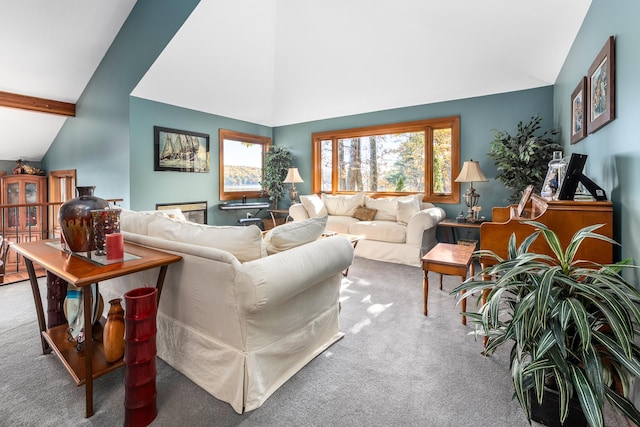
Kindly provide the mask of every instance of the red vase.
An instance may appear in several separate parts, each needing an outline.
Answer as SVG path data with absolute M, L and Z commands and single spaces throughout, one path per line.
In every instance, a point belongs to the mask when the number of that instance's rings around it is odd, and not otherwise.
M 147 426 L 154 420 L 157 414 L 156 397 L 156 324 L 157 302 L 157 289 L 145 287 L 132 290 L 124 294 L 125 306 L 125 351 L 124 355 L 125 369 L 125 426 Z

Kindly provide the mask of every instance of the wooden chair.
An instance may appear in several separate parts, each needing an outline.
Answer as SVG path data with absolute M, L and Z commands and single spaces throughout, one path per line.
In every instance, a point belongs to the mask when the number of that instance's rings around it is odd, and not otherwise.
M 0 283 L 4 283 L 4 279 L 6 271 L 6 261 L 10 246 L 11 246 L 12 242 L 0 236 Z

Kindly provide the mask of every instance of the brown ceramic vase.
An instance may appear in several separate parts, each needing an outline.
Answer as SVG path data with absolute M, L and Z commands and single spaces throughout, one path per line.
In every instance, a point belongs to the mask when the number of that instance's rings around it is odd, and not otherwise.
M 112 363 L 118 361 L 123 357 L 125 350 L 125 338 L 124 340 L 125 331 L 124 310 L 120 303 L 122 298 L 116 298 L 109 301 L 110 307 L 104 327 L 103 332 L 103 341 L 105 357 L 108 362 Z
M 58 216 L 59 222 L 67 245 L 72 252 L 87 252 L 95 250 L 95 246 L 93 224 L 91 210 L 105 209 L 109 206 L 107 201 L 93 195 L 95 188 L 94 186 L 80 186 L 76 188 L 78 195 L 76 198 L 69 200 L 61 205 Z

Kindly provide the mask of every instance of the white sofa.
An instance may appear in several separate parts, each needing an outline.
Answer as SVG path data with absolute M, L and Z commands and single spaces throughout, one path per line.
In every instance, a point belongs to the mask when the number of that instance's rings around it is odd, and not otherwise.
M 444 210 L 429 203 L 422 202 L 423 194 L 397 197 L 373 198 L 363 193 L 348 195 L 330 195 L 322 193 L 321 197 L 314 195 L 300 196 L 301 202 L 290 207 L 289 214 L 294 221 L 299 221 L 307 218 L 328 215 L 327 231 L 365 236 L 357 245 L 354 255 L 375 260 L 418 266 L 423 255 L 437 244 L 436 235 L 437 224 L 446 217 Z
M 184 260 L 168 267 L 157 316 L 157 354 L 163 360 L 217 398 L 230 404 L 237 413 L 258 408 L 271 394 L 315 357 L 344 335 L 339 328 L 339 296 L 342 273 L 353 261 L 353 247 L 344 237 L 318 238 L 326 222 L 323 217 L 302 226 L 292 223 L 278 227 L 264 240 L 258 226 L 216 227 L 186 222 L 179 213 L 167 218 L 167 211 L 138 213 L 124 210 L 121 216 L 121 228 L 126 241 L 181 255 Z M 100 291 L 105 301 L 121 296 L 131 288 L 154 286 L 159 272 L 155 269 L 100 283 Z M 266 256 L 267 250 L 275 254 Z

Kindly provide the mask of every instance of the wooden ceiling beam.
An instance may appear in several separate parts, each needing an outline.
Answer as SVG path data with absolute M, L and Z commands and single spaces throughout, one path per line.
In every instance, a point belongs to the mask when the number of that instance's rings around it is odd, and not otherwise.
M 75 117 L 75 104 L 52 100 L 4 92 L 0 91 L 0 106 L 48 113 Z

